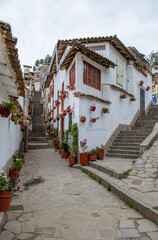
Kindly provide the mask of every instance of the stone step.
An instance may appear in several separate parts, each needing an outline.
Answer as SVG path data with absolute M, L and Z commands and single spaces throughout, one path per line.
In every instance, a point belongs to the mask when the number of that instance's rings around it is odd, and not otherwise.
M 45 129 L 43 128 L 44 129 L 40 128 L 33 128 L 33 131 L 31 132 L 45 132 Z
M 118 149 L 120 150 L 116 149 L 111 149 L 111 147 L 108 151 L 108 153 L 110 153 L 114 154 L 112 153 L 117 154 L 126 154 L 135 155 L 139 155 L 139 151 L 134 149 L 135 150 L 130 150 Z
M 29 134 L 29 137 L 46 137 L 45 132 L 33 132 Z
M 140 143 L 136 143 L 126 142 L 120 142 L 122 143 L 118 142 L 115 142 L 111 145 L 114 146 L 119 146 L 123 147 L 124 146 L 128 146 L 139 147 L 140 145 Z
M 116 158 L 132 159 L 136 159 L 139 158 L 140 155 L 135 155 L 125 154 L 121 154 L 107 153 L 106 156 Z
M 48 142 L 47 138 L 45 137 L 30 137 L 32 138 L 28 138 L 28 142 L 35 142 L 33 143 L 38 142 L 36 143 L 40 142 L 43 143 L 44 142 Z
M 28 145 L 28 149 L 41 149 L 50 148 L 49 144 L 47 143 L 29 143 Z
M 128 136 L 126 135 L 131 136 L 137 136 L 144 137 L 144 138 L 150 134 L 148 133 L 143 133 L 139 132 L 141 133 L 131 132 L 122 132 L 121 131 L 120 136 Z
M 134 136 L 130 135 L 122 135 L 120 134 L 117 138 L 116 136 L 116 140 L 127 140 L 125 139 L 130 140 L 139 140 L 140 141 L 145 139 L 146 137 L 145 136 L 135 135 Z
M 111 150 L 115 150 L 119 149 L 124 150 L 134 150 L 139 151 L 139 146 L 130 146 L 132 145 L 127 146 L 123 146 L 119 145 L 120 146 L 114 145 L 113 144 L 110 148 Z
M 122 139 L 115 139 L 114 143 L 121 143 L 119 144 L 128 143 L 135 143 L 139 144 L 143 141 L 140 140 L 139 142 L 139 139 L 124 139 L 126 140 Z

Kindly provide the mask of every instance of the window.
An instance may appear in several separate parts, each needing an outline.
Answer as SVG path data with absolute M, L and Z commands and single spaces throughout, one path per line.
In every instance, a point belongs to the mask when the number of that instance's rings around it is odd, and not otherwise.
M 100 90 L 101 90 L 101 71 L 88 63 L 84 61 L 83 63 L 84 65 L 83 79 L 83 83 L 87 85 L 97 89 Z
M 69 75 L 69 83 L 75 83 L 75 63 L 74 63 L 70 70 Z

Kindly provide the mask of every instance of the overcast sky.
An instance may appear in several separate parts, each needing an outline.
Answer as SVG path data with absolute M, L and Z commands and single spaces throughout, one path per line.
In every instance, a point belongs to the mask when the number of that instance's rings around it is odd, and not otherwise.
M 158 51 L 158 0 L 0 0 L 0 20 L 7 22 L 11 25 L 13 35 L 18 38 L 18 42 L 17 46 L 19 51 L 19 57 L 22 65 L 31 65 L 33 66 L 36 59 L 44 58 L 48 54 L 52 55 L 55 44 L 60 39 L 68 39 L 73 38 L 103 36 L 117 35 L 120 40 L 127 46 L 134 46 L 141 52 L 147 55 L 153 50 Z

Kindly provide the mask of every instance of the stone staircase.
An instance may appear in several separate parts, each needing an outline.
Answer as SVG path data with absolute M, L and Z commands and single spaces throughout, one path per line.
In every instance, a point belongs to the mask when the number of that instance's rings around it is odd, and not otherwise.
M 40 92 L 35 92 L 34 99 L 34 109 L 33 114 L 32 127 L 32 131 L 33 132 L 29 133 L 28 146 L 29 149 L 41 149 L 48 148 L 50 147 L 48 143 L 47 136 L 46 138 L 45 131 L 44 126 L 43 126 L 41 117 L 42 111 L 42 106 L 40 104 Z
M 139 149 L 139 147 L 141 143 L 151 132 L 155 124 L 158 120 L 158 106 L 154 105 L 155 106 L 152 105 L 149 110 L 147 115 L 143 114 L 140 115 L 137 120 L 135 124 L 130 131 L 121 131 L 106 154 L 106 156 L 111 157 L 119 158 L 136 159 L 140 156 Z

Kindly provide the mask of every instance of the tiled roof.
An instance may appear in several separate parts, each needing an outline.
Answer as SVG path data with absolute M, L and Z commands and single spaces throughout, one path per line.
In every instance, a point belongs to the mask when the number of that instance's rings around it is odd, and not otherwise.
M 11 66 L 14 71 L 16 78 L 17 89 L 19 90 L 19 95 L 21 96 L 25 96 L 24 86 L 24 82 L 23 80 L 21 67 L 20 62 L 18 58 L 18 50 L 15 46 L 17 42 L 17 38 L 13 37 L 12 35 L 11 28 L 9 24 L 2 21 L 0 21 L 0 32 L 4 40 L 5 45 L 8 56 Z
M 78 51 L 85 55 L 89 58 L 102 66 L 107 68 L 112 67 L 113 69 L 116 65 L 116 64 L 94 51 L 90 49 L 79 43 L 73 43 L 72 47 L 70 51 L 64 60 L 63 64 L 62 62 L 61 70 L 66 69 L 64 68 L 68 69 L 72 61 L 75 56 L 75 55 Z

